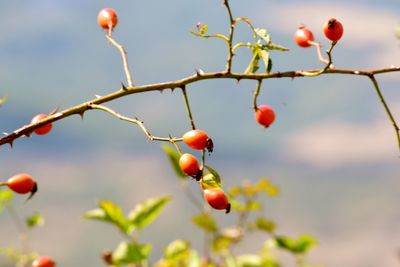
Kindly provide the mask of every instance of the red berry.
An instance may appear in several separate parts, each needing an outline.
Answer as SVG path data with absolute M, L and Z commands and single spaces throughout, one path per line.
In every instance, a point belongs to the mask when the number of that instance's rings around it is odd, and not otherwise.
M 314 41 L 314 37 L 311 31 L 307 29 L 304 25 L 300 25 L 298 29 L 295 33 L 294 38 L 297 44 L 301 47 L 309 47 L 312 45 L 309 43 Z
M 56 263 L 50 257 L 46 256 L 41 256 L 32 263 L 32 267 L 55 267 L 56 265 Z
M 15 192 L 21 194 L 31 193 L 35 191 L 37 186 L 36 183 L 30 175 L 23 173 L 14 176 L 8 179 L 7 184 L 10 189 Z
M 212 152 L 213 147 L 211 139 L 208 137 L 207 133 L 201 130 L 191 130 L 183 135 L 183 142 L 187 144 L 190 147 L 197 150 L 202 150 L 206 148 L 211 152 Z
M 197 158 L 191 154 L 187 153 L 186 153 L 182 155 L 179 160 L 179 165 L 182 171 L 186 174 L 190 176 L 196 177 L 199 175 L 200 171 L 199 164 Z
M 267 105 L 262 105 L 258 106 L 256 111 L 255 114 L 255 118 L 258 123 L 266 128 L 268 127 L 274 122 L 275 118 L 275 113 L 272 107 L 271 107 Z
M 326 22 L 323 27 L 323 29 L 325 36 L 329 39 L 334 42 L 339 41 L 343 34 L 343 27 L 341 23 L 342 22 L 340 22 L 334 18 L 332 18 Z
M 39 135 L 44 135 L 50 132 L 52 128 L 52 123 L 49 123 L 35 129 L 34 132 Z M 32 118 L 31 123 L 37 123 L 43 119 L 47 118 L 49 116 L 45 114 L 39 114 Z
M 211 207 L 218 210 L 226 210 L 227 214 L 230 210 L 230 204 L 227 197 L 222 189 L 218 188 L 213 188 L 211 189 L 205 189 L 203 192 L 204 197 Z
M 117 14 L 115 10 L 111 8 L 103 8 L 99 13 L 97 18 L 97 22 L 99 26 L 106 30 L 109 30 L 115 28 L 118 22 L 118 18 Z

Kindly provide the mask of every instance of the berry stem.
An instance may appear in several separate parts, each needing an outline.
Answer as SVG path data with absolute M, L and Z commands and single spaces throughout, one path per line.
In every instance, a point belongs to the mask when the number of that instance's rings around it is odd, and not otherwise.
M 0 182 L 0 187 L 3 186 L 8 186 L 8 183 L 6 182 Z
M 193 116 L 191 110 L 190 105 L 187 94 L 186 90 L 186 86 L 182 86 L 181 89 L 182 89 L 182 93 L 184 98 L 185 105 L 190 122 L 192 129 L 195 130 L 196 128 L 193 118 Z
M 400 129 L 396 122 L 396 121 L 381 91 L 378 83 L 374 75 L 370 75 L 369 77 L 380 100 L 388 117 L 392 124 L 395 131 L 399 148 L 400 151 Z
M 257 99 L 259 95 L 261 88 L 262 84 L 262 80 L 259 80 L 258 79 L 256 88 L 253 94 L 253 107 L 254 111 L 257 111 L 257 107 L 258 107 L 257 103 Z
M 325 64 L 327 64 L 329 67 L 329 61 L 323 57 L 321 50 L 321 46 L 318 42 L 312 41 L 308 41 L 308 43 L 316 47 L 317 55 L 318 55 L 318 59 Z
M 333 69 L 334 67 L 332 64 L 332 51 L 337 42 L 332 42 L 329 48 L 326 52 L 328 57 L 328 60 L 323 59 L 326 64 L 324 68 L 318 71 L 307 71 L 301 72 L 305 75 L 303 76 L 310 76 L 308 77 L 314 76 L 318 76 L 322 74 L 327 72 L 328 69 Z M 317 45 L 319 52 L 317 53 L 321 54 L 320 47 L 319 43 L 314 43 Z M 321 56 L 322 58 L 322 55 Z
M 178 144 L 175 140 L 175 139 L 170 136 L 169 137 L 171 141 L 170 142 L 172 143 L 179 154 L 180 155 L 182 155 L 183 154 L 181 149 Z
M 110 32 L 112 31 L 110 27 L 109 33 L 106 36 L 106 37 L 111 44 L 117 48 L 120 52 L 122 57 L 124 70 L 125 72 L 128 84 L 129 87 L 133 87 L 133 80 L 130 71 L 128 62 L 127 55 L 125 48 L 113 39 Z

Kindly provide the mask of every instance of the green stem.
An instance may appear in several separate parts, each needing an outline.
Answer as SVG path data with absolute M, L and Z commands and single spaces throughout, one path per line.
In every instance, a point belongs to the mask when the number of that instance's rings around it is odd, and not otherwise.
M 29 251 L 29 237 L 28 232 L 24 224 L 23 224 L 21 219 L 15 210 L 12 206 L 7 206 L 7 210 L 15 225 L 19 233 L 20 240 L 21 246 L 21 250 L 23 254 L 27 254 Z
M 184 86 L 180 89 L 182 89 L 182 91 L 184 98 L 185 105 L 189 118 L 191 126 L 193 130 L 196 129 L 192 114 L 188 98 L 186 90 L 186 87 Z
M 189 200 L 200 212 L 203 212 L 203 206 L 202 202 L 201 202 L 195 197 L 195 193 L 188 187 L 188 184 L 186 180 L 182 184 L 183 189 Z
M 399 148 L 400 151 L 400 130 L 392 113 L 381 91 L 378 83 L 374 75 L 370 75 L 369 77 L 380 100 L 383 106 L 386 113 L 392 124 L 395 131 Z

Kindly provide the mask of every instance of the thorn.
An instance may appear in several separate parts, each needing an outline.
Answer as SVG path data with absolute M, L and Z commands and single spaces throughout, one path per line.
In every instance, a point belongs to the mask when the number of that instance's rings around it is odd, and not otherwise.
M 204 75 L 204 71 L 202 69 L 198 68 L 199 69 L 195 69 L 196 73 L 197 76 L 201 76 Z
M 59 107 L 56 107 L 56 108 L 52 110 L 49 114 L 49 115 L 53 115 L 59 111 Z
M 241 77 L 237 77 L 239 78 L 236 78 L 238 84 L 240 82 L 242 78 Z
M 11 141 L 7 143 L 9 144 L 11 149 L 13 148 L 13 141 Z
M 127 89 L 127 87 L 123 84 L 125 83 L 121 82 L 121 90 L 126 91 Z
M 79 112 L 78 114 L 81 118 L 83 120 L 84 119 L 84 115 L 85 111 L 81 111 L 83 112 Z
M 6 135 L 10 135 L 6 132 L 3 132 L 3 135 L 8 136 Z
M 98 100 L 99 97 L 100 99 L 101 97 L 102 96 L 95 94 L 95 96 Z

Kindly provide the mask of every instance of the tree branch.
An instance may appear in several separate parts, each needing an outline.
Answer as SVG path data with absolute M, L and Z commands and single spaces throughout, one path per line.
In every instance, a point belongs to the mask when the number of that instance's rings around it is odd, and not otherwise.
M 207 73 L 196 73 L 193 75 L 179 80 L 155 84 L 136 86 L 123 87 L 116 91 L 107 95 L 99 97 L 64 110 L 50 115 L 46 118 L 38 122 L 25 125 L 6 135 L 0 139 L 0 146 L 6 144 L 12 145 L 15 139 L 25 136 L 30 136 L 34 130 L 46 124 L 63 119 L 72 115 L 83 115 L 87 110 L 92 109 L 92 105 L 100 105 L 128 95 L 154 91 L 161 91 L 167 89 L 181 88 L 193 83 L 203 80 L 222 79 L 249 80 L 261 80 L 279 78 L 288 78 L 305 77 L 304 73 L 319 73 L 321 69 L 315 69 L 317 70 L 276 72 L 272 73 L 262 73 L 258 74 L 254 73 L 249 74 L 239 73 L 227 73 L 227 71 Z M 393 67 L 371 70 L 334 69 L 328 69 L 319 75 L 335 74 L 365 76 L 369 77 L 385 73 L 400 72 L 400 67 L 391 66 Z

